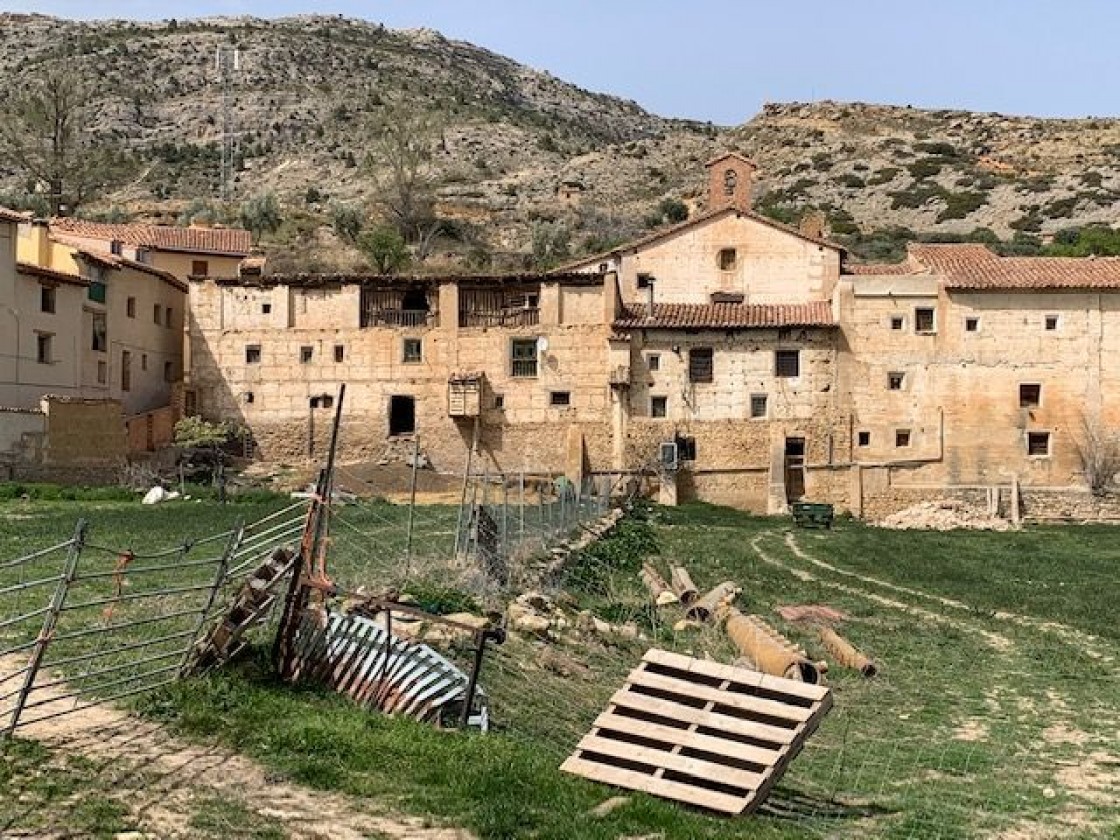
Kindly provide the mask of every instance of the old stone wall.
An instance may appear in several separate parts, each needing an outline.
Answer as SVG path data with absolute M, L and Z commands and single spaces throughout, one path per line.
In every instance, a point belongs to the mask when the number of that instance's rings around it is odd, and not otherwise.
M 124 421 L 120 403 L 114 400 L 92 400 L 46 397 L 41 403 L 46 419 L 46 443 L 44 451 L 44 464 L 58 467 L 88 463 L 119 461 L 127 455 L 127 440 Z

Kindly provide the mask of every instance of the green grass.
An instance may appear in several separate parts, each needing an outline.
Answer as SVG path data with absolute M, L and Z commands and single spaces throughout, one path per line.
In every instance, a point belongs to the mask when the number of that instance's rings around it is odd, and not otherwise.
M 166 689 L 142 702 L 141 711 L 188 737 L 237 749 L 292 781 L 369 800 L 369 808 L 420 815 L 438 824 L 463 825 L 479 837 L 602 838 L 655 835 L 671 838 L 756 838 L 843 837 L 934 838 L 993 836 L 1024 827 L 1072 837 L 1065 821 L 1076 817 L 1080 837 L 1113 837 L 1120 815 L 1115 798 L 1069 781 L 1070 768 L 1089 768 L 1116 781 L 1115 756 L 1120 688 L 1115 677 L 1120 630 L 1110 616 L 1120 591 L 1115 530 L 1096 526 L 1031 528 L 1014 534 L 887 532 L 841 518 L 833 531 L 789 531 L 788 523 L 700 504 L 651 511 L 648 524 L 629 523 L 614 538 L 578 559 L 564 585 L 570 615 L 583 608 L 613 622 L 634 621 L 648 641 L 578 639 L 570 632 L 547 644 L 515 638 L 488 654 L 482 676 L 495 722 L 491 734 L 442 732 L 409 721 L 384 719 L 314 686 L 282 686 L 269 672 L 264 646 L 237 666 Z M 825 603 L 849 613 L 841 631 L 882 665 L 874 681 L 836 668 L 828 674 L 836 705 L 758 816 L 727 820 L 638 794 L 602 818 L 591 810 L 617 791 L 560 773 L 558 765 L 651 643 L 727 662 L 735 654 L 722 634 L 710 630 L 674 632 L 675 614 L 652 611 L 635 572 L 644 554 L 662 566 L 684 562 L 702 589 L 729 578 L 743 587 L 739 608 L 759 614 L 815 655 L 822 653 L 812 632 L 781 622 L 773 607 L 798 603 Z M 401 573 L 403 508 L 379 503 L 344 509 L 332 550 L 331 573 L 374 590 Z M 95 502 L 85 507 L 106 541 L 166 544 L 269 511 L 269 505 L 223 508 L 205 503 L 184 509 Z M 18 548 L 55 541 L 73 525 L 75 505 L 15 502 L 0 506 L 0 516 L 17 511 L 0 536 L 0 559 Z M 278 827 L 226 802 L 211 802 L 196 814 L 198 832 L 265 838 Z M 457 608 L 471 601 L 431 564 L 416 594 L 440 608 Z M 417 511 L 432 545 L 443 545 L 456 517 L 453 507 Z M 573 675 L 549 663 L 559 655 L 584 668 Z M 1047 736 L 1056 725 L 1077 736 L 1072 740 Z M 418 547 L 419 565 L 439 555 Z

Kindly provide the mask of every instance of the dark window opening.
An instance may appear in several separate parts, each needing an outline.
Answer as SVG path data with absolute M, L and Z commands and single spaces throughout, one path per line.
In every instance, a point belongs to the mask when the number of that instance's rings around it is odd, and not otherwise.
M 775 376 L 782 378 L 795 378 L 799 376 L 800 372 L 799 350 L 780 350 L 775 352 Z
M 209 274 L 208 261 L 202 260 L 193 260 L 191 266 L 191 275 L 197 277 L 204 277 Z
M 571 402 L 571 396 L 569 391 L 554 391 L 550 393 L 550 405 L 556 407 L 563 407 L 570 406 Z
M 537 376 L 537 339 L 511 339 L 511 376 L 516 377 L 522 377 L 529 378 Z
M 1021 383 L 1019 386 L 1019 405 L 1023 408 L 1030 408 L 1039 407 L 1041 400 L 1041 385 L 1037 383 Z
M 141 371 L 147 371 L 148 367 L 148 357 L 146 353 L 141 355 Z
M 271 313 L 272 307 L 271 303 L 263 303 L 261 306 L 261 310 L 262 314 L 266 314 L 266 315 Z
M 1028 455 L 1033 456 L 1050 456 L 1050 432 L 1028 432 L 1027 439 Z
M 1052 331 L 1057 330 L 1059 321 L 1058 315 L 1047 315 L 1045 318 L 1045 329 L 1048 331 Z
M 975 317 L 967 317 L 965 320 L 965 328 L 966 332 L 977 332 L 979 328 L 979 319 Z
M 121 362 L 121 391 L 130 391 L 131 387 L 131 353 L 128 351 L 122 351 Z
M 158 325 L 160 325 L 162 320 L 162 309 L 161 305 L 157 303 L 153 307 L 153 322 Z
M 696 347 L 689 350 L 689 381 L 695 383 L 711 383 L 713 379 L 713 347 Z
M 752 394 L 750 398 L 750 416 L 753 418 L 763 418 L 767 417 L 768 398 L 766 394 Z
M 900 448 L 909 446 L 911 441 L 911 433 L 909 429 L 898 429 L 895 433 L 895 446 Z
M 636 287 L 639 289 L 647 289 L 653 284 L 653 275 L 646 273 L 638 273 L 636 281 Z
M 56 309 L 56 289 L 52 287 L 41 286 L 41 311 L 45 313 L 55 313 Z
M 128 318 L 136 318 L 136 297 L 128 297 L 126 303 L 126 312 Z
M 250 392 L 244 392 L 243 397 L 243 401 L 247 404 L 252 404 L 255 400 L 255 396 L 254 392 L 248 391 Z
M 720 270 L 725 271 L 731 271 L 735 269 L 737 261 L 737 253 L 735 248 L 724 248 L 719 251 L 718 256 L 718 261 Z
M 935 332 L 935 312 L 934 308 L 920 307 L 915 309 L 915 330 L 919 333 L 931 333 Z
M 168 383 L 172 382 L 174 378 L 174 372 L 173 363 L 170 361 L 165 361 L 163 369 L 164 381 Z
M 337 363 L 342 363 L 345 358 L 345 349 L 344 345 L 334 345 L 334 361 Z
M 258 364 L 261 360 L 261 345 L 247 345 L 245 348 L 245 360 L 247 364 Z
M 311 396 L 309 403 L 311 408 L 319 408 L 328 409 L 333 407 L 333 396 L 328 394 L 312 397 Z
M 107 340 L 107 321 L 105 313 L 92 313 L 92 326 L 91 349 L 96 352 L 106 352 L 108 343 Z
M 104 282 L 98 281 L 91 281 L 87 293 L 88 299 L 94 302 L 104 304 L 106 301 L 106 286 Z
M 897 331 L 904 329 L 904 323 L 905 325 L 904 317 L 896 315 L 890 318 L 890 329 Z
M 414 433 L 416 428 L 415 415 L 415 397 L 394 395 L 390 398 L 389 415 L 389 436 L 395 436 Z
M 301 346 L 300 351 L 300 362 L 304 364 L 310 363 L 313 358 L 313 346 Z
M 674 440 L 677 446 L 679 461 L 695 461 L 697 451 L 695 438 L 691 436 L 683 436 L 678 434 Z
M 429 312 L 429 307 L 427 293 L 423 288 L 415 287 L 411 287 L 404 292 L 402 299 L 402 309 L 406 311 L 421 312 Z
M 37 335 L 37 362 L 43 364 L 51 364 L 53 360 L 52 349 L 53 335 L 41 333 Z
M 504 395 L 500 394 L 494 394 L 494 410 L 500 410 L 504 409 Z
M 667 416 L 667 396 L 652 396 L 650 399 L 650 416 L 654 418 L 663 418 Z
M 900 372 L 890 372 L 888 375 L 888 388 L 891 390 L 900 390 L 903 388 L 905 377 L 904 373 Z
M 422 344 L 422 339 L 416 338 L 404 338 L 402 346 L 402 359 L 404 363 L 418 363 L 422 362 L 423 355 Z
M 871 436 L 869 431 L 859 431 L 857 437 L 857 444 L 861 447 L 865 447 L 870 445 Z
M 791 503 L 805 497 L 805 462 L 806 442 L 804 437 L 787 437 L 785 441 L 784 464 L 784 476 L 787 502 Z
M 647 362 L 648 368 L 651 372 L 660 370 L 660 354 L 650 354 L 647 358 Z
M 165 322 L 165 328 L 172 328 L 173 312 L 172 307 L 166 307 L 164 314 Z
M 733 196 L 737 187 L 738 175 L 734 169 L 727 169 L 724 173 L 724 194 L 727 196 Z

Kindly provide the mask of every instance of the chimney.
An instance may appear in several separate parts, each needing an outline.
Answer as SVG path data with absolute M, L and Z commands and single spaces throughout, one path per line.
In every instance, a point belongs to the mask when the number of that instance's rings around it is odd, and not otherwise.
M 757 167 L 747 158 L 737 153 L 729 152 L 716 157 L 706 163 L 709 184 L 708 207 L 709 211 L 728 206 L 732 206 L 744 211 L 750 209 L 753 177 Z
M 30 241 L 31 257 L 34 264 L 44 268 L 53 268 L 51 261 L 51 243 L 49 233 L 49 222 L 45 219 L 35 219 L 31 222 Z

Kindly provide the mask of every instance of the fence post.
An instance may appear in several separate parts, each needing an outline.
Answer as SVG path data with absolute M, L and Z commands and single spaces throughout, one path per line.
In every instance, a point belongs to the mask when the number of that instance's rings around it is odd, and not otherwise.
M 76 525 L 74 535 L 69 546 L 63 573 L 56 587 L 41 629 L 28 664 L 28 669 L 11 715 L 9 726 L 2 734 L 9 739 L 14 733 L 40 667 L 52 637 L 61 611 L 75 577 L 78 564 L 85 543 L 87 528 L 87 521 L 81 518 Z
M 520 546 L 524 546 L 525 542 L 525 485 L 524 470 L 519 472 L 519 542 Z
M 231 559 L 243 540 L 245 528 L 243 520 L 239 520 L 231 537 L 219 560 L 216 575 L 189 642 L 185 650 L 178 674 L 179 679 L 185 677 L 191 657 L 210 612 L 224 583 Z
M 511 555 L 509 548 L 508 525 L 508 506 L 509 502 L 508 485 L 505 473 L 501 473 L 502 479 L 502 515 L 501 538 L 501 552 L 503 557 L 508 561 Z
M 411 567 L 415 508 L 416 502 L 416 492 L 419 451 L 419 435 L 414 435 L 414 441 L 410 490 L 410 502 L 408 515 L 405 556 L 405 579 L 409 580 Z

